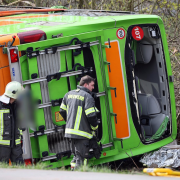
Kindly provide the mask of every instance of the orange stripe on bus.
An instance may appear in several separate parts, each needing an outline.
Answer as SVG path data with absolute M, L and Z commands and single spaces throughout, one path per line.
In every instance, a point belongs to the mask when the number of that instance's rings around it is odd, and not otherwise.
M 113 108 L 113 112 L 117 114 L 117 124 L 115 121 L 116 134 L 117 138 L 126 138 L 130 136 L 129 127 L 128 112 L 126 102 L 125 86 L 123 80 L 123 73 L 120 56 L 119 42 L 118 41 L 114 41 L 109 44 L 111 44 L 111 48 L 106 48 L 106 53 L 107 61 L 110 62 L 110 66 L 111 72 L 109 72 L 109 76 L 110 86 L 112 87 L 116 87 L 116 93 L 117 97 L 115 97 L 115 93 L 112 89 L 111 91 L 112 103 Z M 104 43 L 107 45 L 108 45 L 108 43 Z
M 60 11 L 64 11 L 68 9 L 25 9 L 23 10 L 16 10 L 4 11 L 0 11 L 0 17 L 11 16 L 12 15 L 21 14 L 25 14 L 31 12 L 35 12 L 33 13 L 38 12 L 45 12 Z
M 24 22 L 20 21 L 0 21 L 0 26 L 13 24 L 22 23 Z
M 60 15 L 27 15 L 25 16 L 20 16 L 6 17 L 1 17 L 0 20 L 13 19 L 21 19 L 34 18 L 48 17 L 49 17 L 53 16 L 51 17 L 58 16 L 62 16 Z

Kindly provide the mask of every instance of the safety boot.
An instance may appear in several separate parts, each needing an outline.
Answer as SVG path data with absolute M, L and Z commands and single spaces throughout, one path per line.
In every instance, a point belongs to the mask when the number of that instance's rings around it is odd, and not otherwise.
M 74 171 L 74 169 L 76 165 L 76 157 L 74 156 L 72 161 L 70 163 L 71 167 L 71 171 Z

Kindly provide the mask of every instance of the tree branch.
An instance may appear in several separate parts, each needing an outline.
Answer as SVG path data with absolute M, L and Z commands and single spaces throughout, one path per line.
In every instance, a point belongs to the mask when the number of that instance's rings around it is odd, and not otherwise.
M 87 1 L 85 0 L 84 1 L 84 3 L 86 7 L 85 8 L 85 9 L 89 9 L 89 5 Z
M 155 0 L 152 8 L 150 13 L 151 15 L 157 3 L 157 0 Z
M 18 0 L 14 2 L 8 4 L 7 6 L 10 6 L 18 3 L 24 1 L 22 0 Z
M 135 6 L 134 7 L 135 9 L 138 5 L 138 8 L 141 4 L 142 7 L 142 5 L 145 1 L 146 0 L 141 0 L 141 3 L 139 3 Z M 139 1 L 138 0 L 138 2 L 139 2 Z M 139 11 L 140 11 L 140 10 L 139 9 Z
M 169 40 L 168 43 L 174 40 L 179 37 L 180 37 L 180 35 L 177 36 Z

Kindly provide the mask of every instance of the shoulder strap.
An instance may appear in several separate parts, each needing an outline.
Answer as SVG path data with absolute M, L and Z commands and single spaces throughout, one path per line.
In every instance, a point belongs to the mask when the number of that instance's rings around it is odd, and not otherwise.
M 2 108 L 2 102 L 0 100 L 0 111 Z
M 3 110 L 1 109 L 6 110 L 7 109 L 8 110 L 10 109 L 6 106 L 3 106 L 3 104 L 0 100 L 0 110 Z

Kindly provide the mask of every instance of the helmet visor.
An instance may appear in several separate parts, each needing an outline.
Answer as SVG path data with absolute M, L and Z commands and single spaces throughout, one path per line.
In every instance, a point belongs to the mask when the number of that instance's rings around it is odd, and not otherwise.
M 7 104 L 10 102 L 10 97 L 9 97 L 4 94 L 1 96 L 0 97 L 0 101 Z

